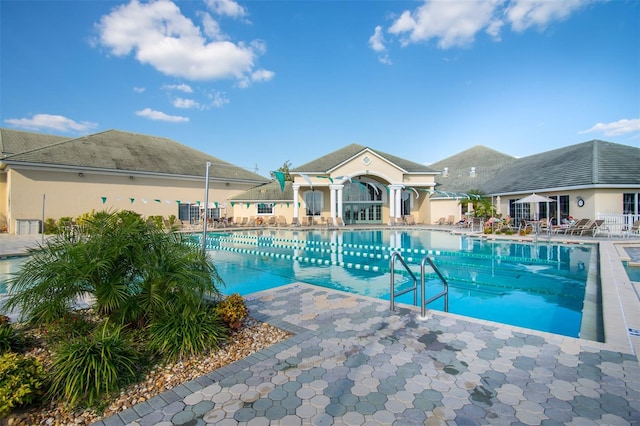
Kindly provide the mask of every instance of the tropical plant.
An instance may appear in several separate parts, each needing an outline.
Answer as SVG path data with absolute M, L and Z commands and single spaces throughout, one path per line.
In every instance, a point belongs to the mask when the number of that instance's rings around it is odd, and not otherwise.
M 62 340 L 55 353 L 50 373 L 51 383 L 47 395 L 52 398 L 63 398 L 72 408 L 84 401 L 88 406 L 92 406 L 102 397 L 119 390 L 121 386 L 133 382 L 138 376 L 137 366 L 140 356 L 130 341 L 123 335 L 121 327 L 115 327 L 106 322 L 87 336 L 78 336 L 69 340 Z
M 0 355 L 10 351 L 15 352 L 21 352 L 28 346 L 27 340 L 23 333 L 17 331 L 11 323 L 8 317 L 0 314 Z
M 226 325 L 233 329 L 238 329 L 244 319 L 248 316 L 249 312 L 242 297 L 237 293 L 228 296 L 223 300 L 216 304 L 215 311 Z
M 220 297 L 217 286 L 223 284 L 209 258 L 197 246 L 190 244 L 180 233 L 167 233 L 153 225 L 147 224 L 138 213 L 128 211 L 112 212 L 100 211 L 85 219 L 74 235 L 58 234 L 48 239 L 44 245 L 29 251 L 30 255 L 15 277 L 10 280 L 15 293 L 7 299 L 7 309 L 17 308 L 31 323 L 52 323 L 70 313 L 79 298 L 91 296 L 97 313 L 111 318 L 119 324 L 145 325 L 155 317 L 176 306 L 196 306 L 205 296 Z
M 4 416 L 10 412 L 13 408 L 26 405 L 36 401 L 42 397 L 45 379 L 45 374 L 43 366 L 39 361 L 32 357 L 10 352 L 0 356 L 0 416 Z
M 151 348 L 170 360 L 174 360 L 193 355 L 205 353 L 209 350 L 217 348 L 220 343 L 226 340 L 227 334 L 227 329 L 216 313 L 203 303 L 195 308 L 185 308 L 180 312 L 167 312 L 153 321 L 150 326 L 149 333 L 149 341 Z

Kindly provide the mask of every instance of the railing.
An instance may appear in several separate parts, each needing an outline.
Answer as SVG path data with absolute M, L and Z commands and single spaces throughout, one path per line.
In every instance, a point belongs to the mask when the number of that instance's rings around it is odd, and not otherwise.
M 634 222 L 640 220 L 640 215 L 634 214 L 618 214 L 598 213 L 598 219 L 606 221 L 604 223 L 612 235 L 616 235 L 623 236 L 630 229 Z
M 441 273 L 433 261 L 429 256 L 425 256 L 421 263 L 421 277 L 420 281 L 421 289 L 420 293 L 421 307 L 421 318 L 426 317 L 426 305 L 444 296 L 444 311 L 448 312 L 448 283 L 446 279 Z M 408 266 L 399 252 L 395 252 L 391 255 L 390 262 L 390 310 L 395 311 L 395 298 L 410 292 L 414 291 L 414 305 L 417 306 L 417 279 L 415 275 Z M 425 287 L 426 265 L 427 261 L 443 283 L 444 287 L 442 292 L 425 301 Z M 413 286 L 408 288 L 395 293 L 395 262 L 397 258 L 401 263 L 413 280 Z
M 399 252 L 395 252 L 391 255 L 390 262 L 390 308 L 393 312 L 395 309 L 395 298 L 405 294 L 412 291 L 414 292 L 414 305 L 418 306 L 417 305 L 417 279 L 415 275 L 408 266 Z M 410 275 L 413 279 L 413 287 L 399 291 L 397 294 L 395 291 L 395 260 L 398 258 L 405 269 Z

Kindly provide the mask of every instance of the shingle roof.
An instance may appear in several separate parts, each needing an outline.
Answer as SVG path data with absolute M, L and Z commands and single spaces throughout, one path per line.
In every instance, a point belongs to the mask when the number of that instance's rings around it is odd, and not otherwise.
M 518 159 L 498 174 L 485 185 L 485 192 L 492 194 L 513 193 L 517 192 L 551 190 L 558 188 L 565 188 L 602 185 L 612 186 L 621 185 L 640 185 L 640 148 L 597 140 L 590 141 Z
M 289 181 L 285 182 L 284 192 L 281 188 L 279 182 L 275 181 L 256 187 L 255 187 L 235 196 L 229 198 L 229 200 L 242 202 L 245 201 L 281 202 L 293 200 L 293 195 L 292 182 Z
M 7 156 L 1 160 L 6 163 L 34 163 L 42 165 L 61 166 L 103 170 L 133 172 L 142 172 L 194 177 L 204 177 L 206 172 L 206 161 L 211 162 L 210 177 L 216 179 L 246 181 L 258 184 L 268 182 L 266 178 L 231 164 L 220 159 L 188 147 L 170 139 L 115 130 L 110 130 L 73 139 L 63 139 L 44 146 L 32 146 L 30 150 Z M 18 137 L 17 132 L 7 132 L 6 135 Z M 17 146 L 18 142 L 9 142 Z M 5 134 L 3 129 L 3 140 Z
M 433 169 L 422 164 L 411 161 L 357 144 L 352 144 L 314 160 L 289 171 L 293 173 L 304 173 L 308 172 L 321 173 L 327 173 L 339 165 L 345 162 L 366 150 L 368 150 L 386 159 L 408 173 L 436 173 Z
M 68 137 L 14 130 L 12 129 L 0 128 L 0 156 L 5 156 L 19 153 L 43 147 L 69 139 Z
M 430 165 L 432 169 L 438 170 L 443 172 L 443 174 L 435 177 L 436 184 L 436 189 L 445 191 L 458 192 L 466 192 L 472 190 L 479 190 L 484 191 L 485 183 L 490 180 L 501 170 L 505 168 L 516 160 L 516 158 L 508 155 L 480 145 L 475 146 L 443 160 L 437 162 Z M 475 176 L 471 176 L 471 167 L 475 168 Z M 445 168 L 448 170 L 448 176 L 444 172 Z

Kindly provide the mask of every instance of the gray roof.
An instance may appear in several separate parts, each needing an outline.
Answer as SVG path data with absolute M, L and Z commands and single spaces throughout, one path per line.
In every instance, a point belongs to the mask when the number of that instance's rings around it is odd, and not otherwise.
M 434 170 L 422 164 L 411 161 L 357 144 L 352 144 L 314 160 L 303 165 L 290 170 L 291 173 L 304 173 L 308 172 L 319 173 L 329 173 L 331 170 L 358 155 L 364 151 L 368 150 L 386 159 L 408 173 L 436 173 Z
M 485 183 L 493 178 L 497 173 L 505 168 L 516 160 L 516 158 L 480 145 L 475 146 L 443 160 L 437 162 L 430 165 L 431 168 L 444 173 L 435 177 L 436 185 L 436 189 L 445 191 L 456 192 L 466 192 L 472 190 L 479 190 L 484 192 Z M 471 176 L 471 167 L 475 168 L 475 176 Z M 444 172 L 446 167 L 448 170 L 448 176 Z
M 211 162 L 210 178 L 231 181 L 242 181 L 260 184 L 269 181 L 264 177 L 231 164 L 220 159 L 188 147 L 170 139 L 115 130 L 110 130 L 72 139 L 65 138 L 43 146 L 42 140 L 32 134 L 19 135 L 24 132 L 11 131 L 7 132 L 3 131 L 3 144 L 20 146 L 20 142 L 32 136 L 32 146 L 15 154 L 4 157 L 1 161 L 8 164 L 37 164 L 45 166 L 72 167 L 86 169 L 161 174 L 194 177 L 204 177 L 206 172 L 206 161 Z M 7 135 L 15 138 L 17 142 L 5 141 Z
M 264 185 L 258 186 L 237 195 L 229 198 L 229 200 L 242 202 L 243 201 L 281 202 L 289 201 L 290 203 L 293 199 L 293 195 L 292 182 L 289 181 L 285 182 L 284 192 L 277 180 Z
M 38 133 L 22 131 L 4 128 L 0 128 L 0 157 L 19 153 L 43 147 L 69 139 L 68 137 L 60 136 Z
M 597 140 L 582 143 L 522 158 L 515 161 L 499 173 L 485 185 L 485 192 L 489 194 L 502 194 L 550 190 L 575 187 L 616 186 L 640 185 L 640 148 Z

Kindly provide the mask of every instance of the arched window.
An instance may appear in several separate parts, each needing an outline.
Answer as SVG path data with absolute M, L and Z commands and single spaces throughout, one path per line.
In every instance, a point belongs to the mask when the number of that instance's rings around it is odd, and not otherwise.
M 382 190 L 373 184 L 365 183 L 348 183 L 344 185 L 343 196 L 343 200 L 346 202 L 353 202 L 382 201 Z

